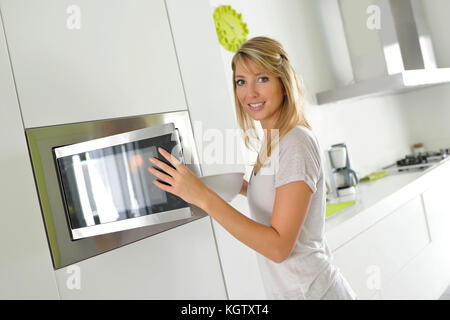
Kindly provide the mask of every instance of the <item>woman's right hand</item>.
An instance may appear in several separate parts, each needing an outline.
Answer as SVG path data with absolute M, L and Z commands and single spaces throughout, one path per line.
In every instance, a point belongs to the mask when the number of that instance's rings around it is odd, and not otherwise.
M 243 181 L 240 192 L 238 193 L 244 196 L 247 196 L 247 191 L 248 183 L 244 178 Z

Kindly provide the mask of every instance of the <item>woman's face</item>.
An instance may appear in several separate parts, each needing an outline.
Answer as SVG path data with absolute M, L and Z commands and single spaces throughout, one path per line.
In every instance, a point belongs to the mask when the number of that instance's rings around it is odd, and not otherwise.
M 283 89 L 279 78 L 271 75 L 258 67 L 255 63 L 249 60 L 245 60 L 245 66 L 241 63 L 237 63 L 235 73 L 236 94 L 241 105 L 252 119 L 260 121 L 262 128 L 267 129 L 272 129 L 279 115 L 284 97 Z

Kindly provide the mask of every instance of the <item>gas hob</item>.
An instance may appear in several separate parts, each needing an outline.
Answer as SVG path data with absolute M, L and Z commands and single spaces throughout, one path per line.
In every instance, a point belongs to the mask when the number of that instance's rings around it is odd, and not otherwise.
M 450 148 L 446 149 L 442 149 L 436 152 L 431 152 L 419 153 L 416 155 L 407 155 L 403 158 L 388 166 L 381 169 L 395 172 L 408 172 L 425 170 L 426 169 L 437 164 L 448 157 L 450 153 Z

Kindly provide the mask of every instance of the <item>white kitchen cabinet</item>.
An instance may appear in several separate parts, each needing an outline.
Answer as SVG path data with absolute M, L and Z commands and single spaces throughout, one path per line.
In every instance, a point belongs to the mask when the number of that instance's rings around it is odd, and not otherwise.
M 450 281 L 450 256 L 449 243 L 431 241 L 433 242 L 422 250 L 397 273 L 387 284 L 383 285 L 381 292 L 381 299 L 405 299 L 409 300 L 414 299 L 438 299 L 449 285 Z
M 187 109 L 179 68 L 164 0 L 146 1 L 142 0 L 122 1 L 76 1 L 81 11 L 81 30 L 66 29 L 67 15 L 66 9 L 74 2 L 44 0 L 40 1 L 0 0 L 0 8 L 5 19 L 6 30 L 20 106 L 17 102 L 11 70 L 4 72 L 9 66 L 5 42 L 0 43 L 0 79 L 7 76 L 9 105 L 0 130 L 9 139 L 0 158 L 2 165 L 0 169 L 4 179 L 0 183 L 0 192 L 6 196 L 3 206 L 10 213 L 0 226 L 2 261 L 0 265 L 0 298 L 50 298 L 73 299 L 106 298 L 119 299 L 225 299 L 227 295 L 210 218 L 203 218 L 58 270 L 53 269 L 30 163 L 21 116 L 26 128 L 58 124 Z M 3 117 L 3 94 L 1 90 L 0 105 Z
M 450 167 L 446 170 L 442 169 L 441 174 L 432 187 L 421 194 L 431 235 L 432 242 L 406 265 L 391 282 L 384 287 L 381 294 L 383 299 L 436 299 L 441 296 L 448 286 L 450 282 L 450 213 L 447 201 L 450 188 L 450 184 L 447 177 L 450 176 Z
M 440 181 L 434 186 L 423 193 L 423 197 L 424 205 L 429 217 L 431 230 L 433 235 L 433 240 L 450 243 L 450 209 L 448 201 L 450 197 L 450 182 L 447 178 Z
M 240 152 L 236 144 L 242 140 L 237 130 L 238 126 L 234 111 L 235 107 L 233 98 L 229 96 L 227 82 L 232 80 L 225 78 L 222 59 L 220 53 L 220 45 L 218 41 L 210 5 L 206 0 L 195 1 L 195 6 L 190 1 L 178 0 L 166 0 L 167 6 L 184 86 L 186 91 L 186 98 L 193 125 L 194 134 L 201 163 L 202 173 L 206 175 L 225 173 L 244 170 L 244 163 L 238 159 Z
M 418 196 L 386 216 L 381 220 L 333 252 L 334 261 L 357 294 L 360 299 L 368 299 L 375 296 L 405 265 L 430 243 L 430 239 L 425 215 L 420 197 Z
M 366 197 L 361 200 L 366 210 L 341 216 L 340 223 L 334 226 L 331 239 L 335 246 L 333 253 L 335 262 L 361 299 L 438 299 L 450 284 L 450 221 L 450 210 L 447 204 L 450 187 L 450 161 L 445 161 L 433 169 L 420 173 L 391 176 L 379 182 L 365 185 Z M 380 188 L 393 188 L 397 191 L 387 196 L 384 195 L 370 206 L 367 197 L 377 193 Z M 336 245 L 336 240 L 343 239 L 342 234 L 355 229 L 355 226 L 367 225 L 358 234 Z M 381 219 L 373 220 L 373 215 L 378 215 Z
M 191 1 L 179 0 L 166 0 L 182 76 L 192 122 L 203 175 L 209 175 L 233 172 L 245 172 L 245 167 L 243 161 L 238 159 L 241 138 L 237 133 L 238 126 L 235 118 L 233 98 L 229 96 L 227 82 L 232 80 L 226 78 L 223 68 L 223 62 L 213 20 L 213 14 L 209 1 L 205 0 L 196 1 L 194 6 Z M 264 299 L 265 295 L 259 272 L 255 252 L 234 238 L 220 225 L 216 221 L 212 220 L 224 278 L 226 283 L 228 298 L 233 299 Z M 247 200 L 239 196 L 230 204 L 245 215 L 249 216 Z M 218 156 L 211 157 L 212 146 L 217 147 L 214 153 Z M 227 158 L 230 154 L 234 154 L 230 162 Z M 230 145 L 235 147 L 233 152 L 229 149 Z
M 226 293 L 209 218 L 203 218 L 195 221 L 161 233 L 75 264 L 55 271 L 61 299 L 226 299 Z
M 38 1 L 16 0 L 0 0 L 0 8 L 2 12 L 22 114 L 26 128 L 129 116 L 187 109 L 164 0 L 142 0 L 122 1 L 118 0 L 76 1 L 66 1 L 42 0 Z
M 428 174 L 431 182 L 421 195 L 427 217 L 432 242 L 410 262 L 386 288 L 382 293 L 383 299 L 436 299 L 441 296 L 450 283 L 450 209 L 448 205 L 448 200 L 450 193 L 450 162 L 447 162 Z
M 7 299 L 58 299 L 58 293 L 46 237 L 35 186 L 19 109 L 1 21 L 0 17 L 0 136 L 2 140 L 2 150 L 0 154 L 0 201 L 1 205 L 0 242 L 0 300 Z

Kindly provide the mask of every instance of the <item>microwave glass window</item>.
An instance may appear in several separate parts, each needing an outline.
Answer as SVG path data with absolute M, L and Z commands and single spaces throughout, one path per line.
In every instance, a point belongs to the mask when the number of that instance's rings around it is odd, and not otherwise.
M 157 178 L 149 172 L 148 167 L 153 166 L 149 160 L 150 157 L 155 157 L 170 165 L 156 150 L 159 146 L 171 152 L 173 148 L 177 147 L 177 143 L 171 139 L 171 134 L 160 136 L 68 156 L 57 159 L 58 168 L 61 180 L 68 215 L 72 229 L 82 228 L 127 219 L 188 207 L 187 203 L 178 197 L 164 191 L 155 186 L 152 181 Z

